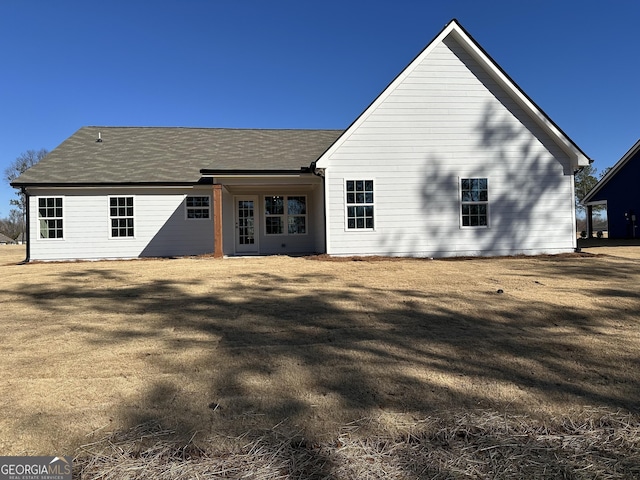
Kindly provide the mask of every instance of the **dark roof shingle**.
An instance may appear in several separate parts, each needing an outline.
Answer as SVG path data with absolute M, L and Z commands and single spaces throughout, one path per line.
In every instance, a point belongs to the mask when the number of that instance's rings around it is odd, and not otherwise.
M 49 154 L 39 163 L 25 172 L 12 183 L 16 186 L 42 184 L 57 185 L 78 184 L 159 183 L 177 184 L 197 182 L 201 177 L 200 170 L 250 170 L 260 172 L 284 170 L 299 170 L 317 160 L 343 132 L 338 130 L 284 130 L 161 127 L 82 127 Z M 97 141 L 99 134 L 102 141 Z

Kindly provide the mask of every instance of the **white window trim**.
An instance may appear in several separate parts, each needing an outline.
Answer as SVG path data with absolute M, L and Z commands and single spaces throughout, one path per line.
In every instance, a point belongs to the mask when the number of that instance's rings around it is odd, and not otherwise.
M 361 177 L 356 179 L 350 178 L 345 178 L 343 183 L 344 203 L 344 228 L 345 232 L 354 233 L 372 232 L 376 231 L 377 225 L 377 210 L 376 206 L 377 196 L 376 188 L 377 182 L 377 178 L 371 177 Z M 369 180 L 373 181 L 373 202 L 371 203 L 358 204 L 352 203 L 353 204 L 347 203 L 347 181 L 359 181 L 365 181 Z M 348 206 L 373 206 L 373 220 L 374 228 L 349 228 L 348 223 L 349 218 L 348 213 Z
M 184 210 L 185 220 L 190 221 L 212 221 L 212 200 L 211 195 L 187 194 L 189 195 L 185 195 L 184 202 Z M 208 207 L 187 207 L 187 199 L 190 197 L 201 197 L 208 198 L 209 203 Z M 188 215 L 189 208 L 194 209 L 208 209 L 208 218 L 190 218 Z M 135 215 L 135 208 L 134 213 Z
M 490 228 L 491 217 L 490 216 L 490 202 L 489 198 L 490 190 L 490 181 L 489 177 L 467 176 L 458 176 L 458 203 L 459 225 L 460 229 L 486 229 Z M 463 202 L 462 197 L 462 179 L 487 179 L 487 201 L 469 202 Z M 469 225 L 463 225 L 463 221 L 462 206 L 465 204 L 475 204 L 477 205 L 482 204 L 486 205 L 486 225 L 475 225 L 477 226 Z
M 36 201 L 37 233 L 37 240 L 49 242 L 50 241 L 61 241 L 65 240 L 66 228 L 65 214 L 66 206 L 65 196 L 52 196 L 46 195 L 42 196 L 35 197 Z M 49 199 L 49 198 L 62 200 L 62 217 L 60 217 L 62 221 L 62 237 L 58 238 L 45 238 L 41 237 L 41 220 L 39 211 L 40 207 L 39 204 L 41 199 Z M 59 217 L 45 217 L 48 219 L 56 219 Z
M 137 223 L 136 219 L 137 205 L 136 195 L 123 194 L 121 195 L 109 195 L 107 198 L 107 208 L 108 230 L 108 238 L 111 240 L 121 241 L 128 240 L 132 240 L 136 238 L 137 232 Z M 130 196 L 133 200 L 133 217 L 119 217 L 121 216 L 113 217 L 111 216 L 110 207 L 110 200 L 113 198 L 129 198 Z M 112 229 L 111 220 L 115 218 L 133 218 L 133 224 L 134 236 L 112 236 Z
M 262 204 L 264 220 L 264 228 L 263 226 L 264 235 L 268 237 L 278 237 L 282 236 L 301 237 L 309 235 L 309 214 L 308 196 L 305 194 L 292 194 L 288 195 L 274 194 L 269 195 L 263 195 L 262 200 Z M 290 234 L 288 231 L 288 199 L 291 197 L 303 197 L 305 201 L 306 214 L 302 215 L 290 215 L 293 217 L 305 217 L 305 233 Z M 284 201 L 283 214 L 267 214 L 265 206 L 266 200 L 269 197 L 283 197 Z M 281 217 L 283 220 L 283 233 L 277 234 L 271 233 L 267 233 L 267 217 Z

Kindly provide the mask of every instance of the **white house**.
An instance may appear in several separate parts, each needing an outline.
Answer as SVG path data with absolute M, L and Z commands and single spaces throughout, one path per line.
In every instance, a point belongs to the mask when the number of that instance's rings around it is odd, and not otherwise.
M 28 260 L 123 258 L 208 254 L 221 255 L 328 253 L 334 255 L 442 256 L 559 253 L 575 250 L 574 171 L 589 164 L 589 159 L 507 75 L 454 19 L 384 90 L 346 130 L 277 130 L 128 127 L 83 127 L 11 184 L 29 196 L 29 227 Z

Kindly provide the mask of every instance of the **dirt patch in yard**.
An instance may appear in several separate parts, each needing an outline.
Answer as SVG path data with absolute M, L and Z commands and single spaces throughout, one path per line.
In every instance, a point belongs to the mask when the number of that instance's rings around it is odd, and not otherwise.
M 624 254 L 471 259 L 462 262 L 397 259 L 393 261 L 310 261 L 304 258 L 274 257 L 232 259 L 186 258 L 168 260 L 18 264 L 24 257 L 24 248 L 0 247 L 2 346 L 0 398 L 0 450 L 4 454 L 79 455 L 78 462 L 94 459 L 117 440 L 128 442 L 132 459 L 158 451 L 155 446 L 189 446 L 188 455 L 201 456 L 262 451 L 289 466 L 278 454 L 297 444 L 306 454 L 340 450 L 339 441 L 368 456 L 380 438 L 390 448 L 413 431 L 425 446 L 443 432 L 460 432 L 458 421 L 465 417 L 468 438 L 484 438 L 488 443 L 476 442 L 478 453 L 490 452 L 505 439 L 535 435 L 573 435 L 555 425 L 597 425 L 617 431 L 621 417 L 628 432 L 637 433 L 640 402 L 640 345 L 639 246 Z M 431 477 L 452 478 L 462 469 L 422 457 L 413 458 Z M 311 462 L 320 473 L 337 476 L 342 460 L 325 452 Z M 633 470 L 610 459 L 592 462 L 586 473 Z M 638 459 L 638 440 L 630 433 L 624 438 L 626 457 Z M 499 422 L 482 436 L 483 420 L 503 418 L 506 437 L 498 438 Z M 587 467 L 576 460 L 560 466 L 558 472 Z M 442 433 L 443 445 L 461 437 Z M 410 479 L 420 472 L 397 467 Z M 609 417 L 611 428 L 597 422 Z M 535 448 L 555 448 L 544 442 Z

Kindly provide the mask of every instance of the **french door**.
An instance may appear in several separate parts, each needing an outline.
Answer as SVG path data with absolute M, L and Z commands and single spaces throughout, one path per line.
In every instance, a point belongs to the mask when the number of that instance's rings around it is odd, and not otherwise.
M 236 224 L 235 247 L 236 253 L 258 253 L 258 216 L 257 214 L 258 196 L 243 196 L 235 198 L 235 214 Z

